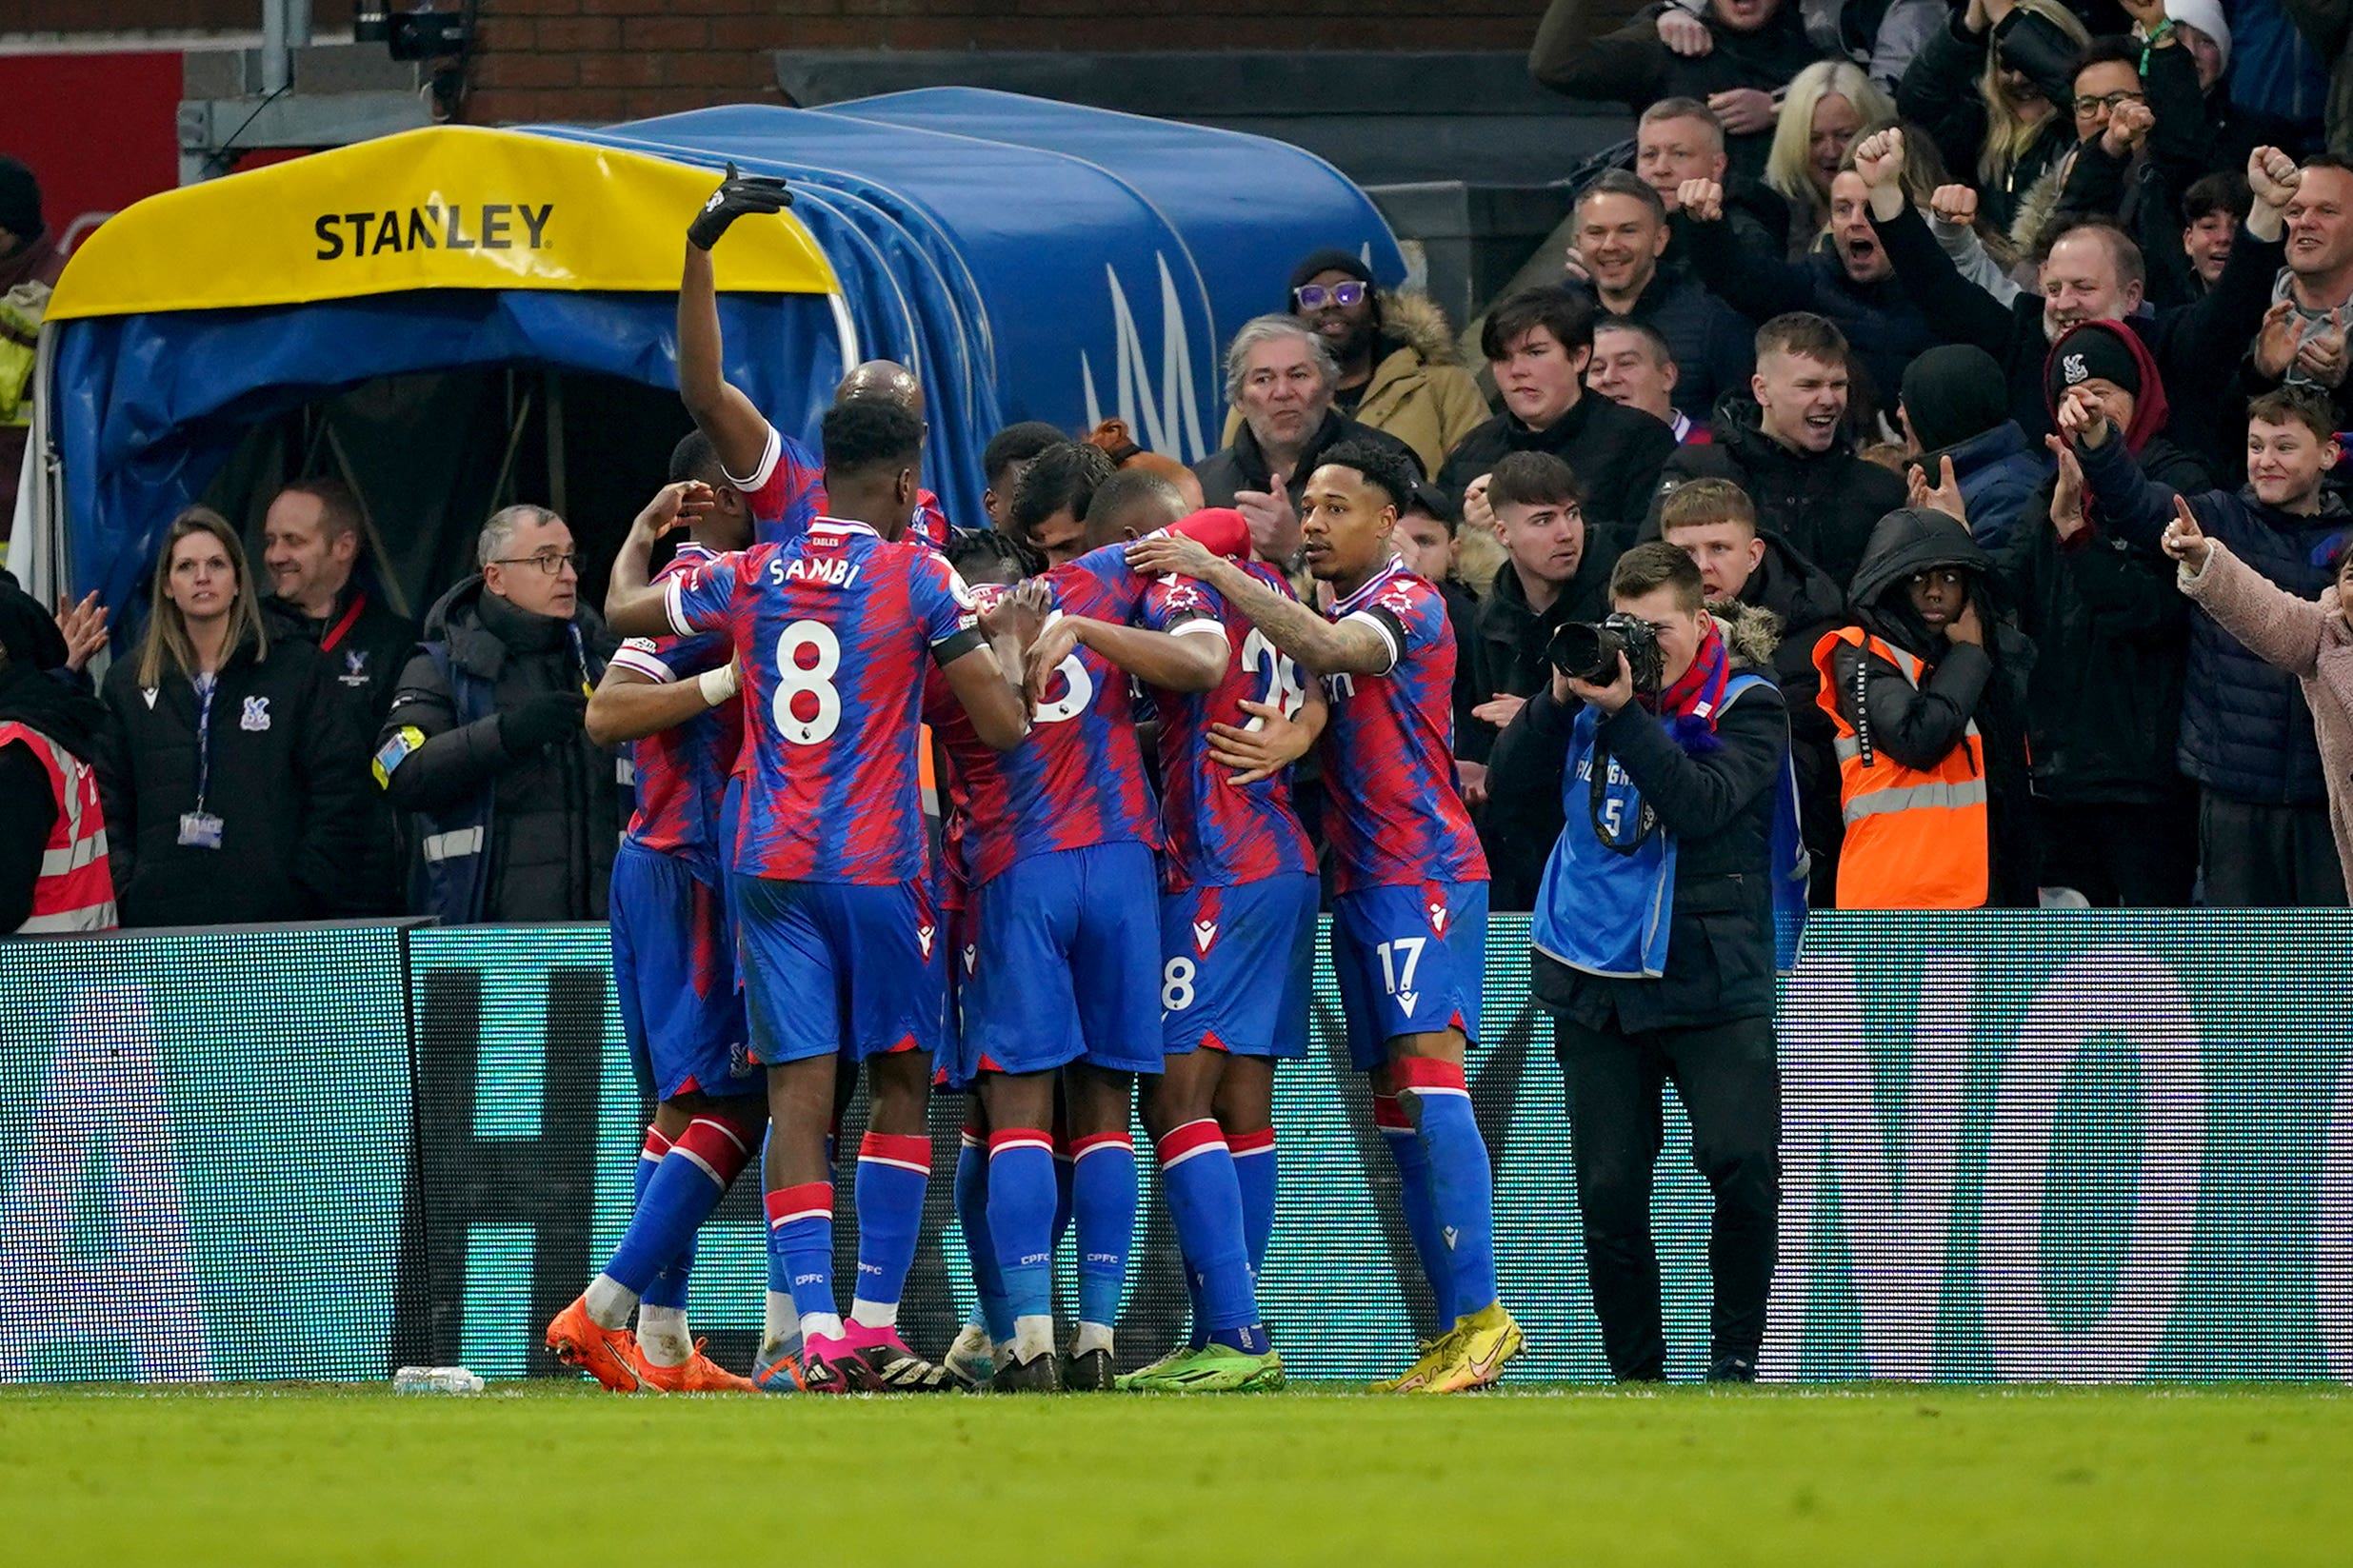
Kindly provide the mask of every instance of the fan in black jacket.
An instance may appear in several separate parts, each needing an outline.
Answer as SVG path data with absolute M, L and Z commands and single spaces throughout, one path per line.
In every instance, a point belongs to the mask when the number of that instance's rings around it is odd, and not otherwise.
M 113 664 L 101 692 L 110 716 L 97 758 L 120 914 L 125 926 L 223 924 L 321 919 L 350 912 L 356 868 L 371 863 L 364 733 L 357 708 L 337 687 L 329 663 L 308 645 L 268 639 L 243 554 L 229 525 L 206 508 L 190 508 L 169 529 L 158 566 L 150 620 L 139 653 Z
M 2272 282 L 2284 259 L 2283 212 L 2291 189 L 2280 177 L 2293 172 L 2293 163 L 2275 149 L 2257 149 L 2247 163 L 2255 197 L 2242 235 L 2216 285 L 2195 303 L 2144 316 L 2141 311 L 2144 263 L 2137 245 L 2112 225 L 2083 226 L 2057 236 L 2041 272 L 2042 292 L 2021 292 L 2007 308 L 1962 276 L 1901 190 L 1902 130 L 1867 136 L 1854 150 L 1856 165 L 1870 189 L 1874 225 L 1903 285 L 1946 342 L 1977 344 L 2004 364 L 2011 390 L 2011 414 L 2030 436 L 2052 428 L 2042 387 L 2048 344 L 2080 320 L 2120 319 L 2147 344 L 2172 395 L 2172 437 L 2209 464 L 2224 470 L 2240 457 L 2222 431 L 2221 407 L 2231 378 L 2218 370 L 2237 364 L 2270 306 Z

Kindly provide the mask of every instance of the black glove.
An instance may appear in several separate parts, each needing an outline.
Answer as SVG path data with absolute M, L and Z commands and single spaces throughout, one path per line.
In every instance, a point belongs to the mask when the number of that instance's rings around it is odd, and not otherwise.
M 741 176 L 731 159 L 726 166 L 725 178 L 692 221 L 688 231 L 688 242 L 708 252 L 739 216 L 755 213 L 776 213 L 793 205 L 793 197 L 784 179 L 766 176 Z
M 583 731 L 588 698 L 576 692 L 558 691 L 532 696 L 499 717 L 501 742 L 509 754 L 516 757 L 528 756 L 550 744 L 563 742 Z

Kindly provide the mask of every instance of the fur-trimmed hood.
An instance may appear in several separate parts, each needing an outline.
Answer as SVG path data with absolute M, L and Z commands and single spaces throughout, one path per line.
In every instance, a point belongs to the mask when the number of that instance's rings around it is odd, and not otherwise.
M 1725 645 L 1730 667 L 1749 669 L 1767 676 L 1773 676 L 1773 655 L 1783 631 L 1780 617 L 1770 610 L 1733 600 L 1709 601 L 1706 606 Z
M 1390 289 L 1380 296 L 1384 358 L 1398 346 L 1414 350 L 1428 365 L 1459 365 L 1461 361 L 1456 335 L 1443 309 L 1425 293 Z

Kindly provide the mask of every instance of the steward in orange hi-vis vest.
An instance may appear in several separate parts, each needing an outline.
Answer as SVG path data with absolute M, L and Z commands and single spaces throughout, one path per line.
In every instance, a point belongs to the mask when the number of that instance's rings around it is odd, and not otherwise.
M 1990 858 L 1987 790 L 1983 739 L 1974 721 L 1932 770 L 1910 767 L 1873 748 L 1863 693 L 1850 692 L 1856 723 L 1842 710 L 1834 653 L 1843 643 L 1893 664 L 1916 689 L 1925 674 L 1922 661 L 1856 626 L 1825 634 L 1815 646 L 1814 662 L 1824 680 L 1816 701 L 1834 724 L 1845 832 L 1837 874 L 1836 903 L 1839 908 L 1976 908 L 1988 902 Z M 1865 676 L 1867 665 L 1854 665 L 1858 685 Z

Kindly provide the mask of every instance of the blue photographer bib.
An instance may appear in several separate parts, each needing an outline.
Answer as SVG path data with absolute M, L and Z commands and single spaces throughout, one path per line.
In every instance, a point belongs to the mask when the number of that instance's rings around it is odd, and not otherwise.
M 1598 798 L 1593 790 L 1599 712 L 1588 705 L 1574 720 L 1563 772 L 1563 800 L 1566 824 L 1547 861 L 1531 921 L 1533 946 L 1569 967 L 1606 978 L 1655 979 L 1664 975 L 1672 921 L 1677 844 L 1664 829 L 1644 833 L 1629 852 L 1605 845 L 1595 826 L 1622 844 L 1642 833 L 1644 808 L 1639 790 L 1615 758 L 1608 758 Z M 1801 841 L 1794 768 L 1785 758 L 1776 790 L 1772 847 L 1776 966 L 1785 972 L 1793 965 L 1805 920 L 1807 863 Z M 1719 712 L 1766 678 L 1744 671 L 1727 681 Z

